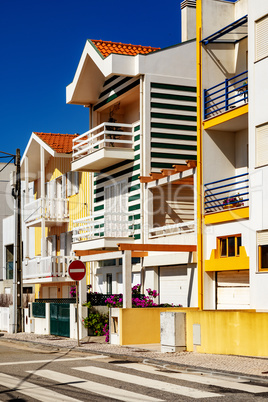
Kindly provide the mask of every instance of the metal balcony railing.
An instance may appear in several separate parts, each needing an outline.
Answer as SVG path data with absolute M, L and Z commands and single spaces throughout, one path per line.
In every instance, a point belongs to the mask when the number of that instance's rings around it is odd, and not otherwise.
M 40 278 L 59 277 L 63 277 L 63 278 L 68 276 L 68 268 L 71 261 L 75 257 L 65 256 L 49 256 L 43 258 L 41 257 L 37 257 L 31 260 L 27 260 L 23 261 L 23 279 L 35 279 Z
M 205 213 L 219 212 L 223 210 L 241 207 L 248 205 L 249 197 L 249 178 L 248 173 L 235 176 L 212 182 L 204 184 L 205 189 L 204 200 L 204 207 Z
M 214 86 L 208 89 L 204 89 L 204 120 L 209 118 L 220 114 L 242 105 L 248 103 L 248 71 L 244 71 L 246 72 L 241 73 Z
M 114 213 L 96 214 L 83 218 L 74 221 L 73 236 L 73 242 L 98 239 L 105 237 L 130 237 L 134 235 L 134 216 L 127 213 L 118 213 Z
M 105 122 L 77 137 L 73 141 L 73 151 L 72 160 L 73 162 L 82 157 L 86 156 L 95 152 L 103 148 L 118 148 L 133 149 L 133 136 L 134 126 L 137 126 L 137 123 L 133 124 L 115 123 L 109 122 Z
M 25 224 L 29 223 L 39 219 L 44 218 L 48 220 L 52 220 L 59 221 L 69 218 L 69 200 L 61 198 L 52 198 L 54 199 L 47 198 L 40 198 L 25 205 L 24 210 Z

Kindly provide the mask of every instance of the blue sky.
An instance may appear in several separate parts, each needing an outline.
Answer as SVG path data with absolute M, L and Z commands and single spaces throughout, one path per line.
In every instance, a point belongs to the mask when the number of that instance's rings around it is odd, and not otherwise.
M 68 84 L 72 82 L 80 57 L 87 39 L 98 39 L 159 47 L 163 48 L 180 42 L 180 0 L 161 1 L 157 0 L 137 0 L 133 2 L 122 0 L 113 1 L 72 0 L 1 0 L 0 5 L 0 41 L 1 55 L 0 74 L 1 102 L 0 113 L 1 145 L 0 151 L 15 153 L 17 147 L 23 153 L 32 132 L 84 133 L 88 128 L 88 110 L 80 106 L 66 104 L 65 91 Z

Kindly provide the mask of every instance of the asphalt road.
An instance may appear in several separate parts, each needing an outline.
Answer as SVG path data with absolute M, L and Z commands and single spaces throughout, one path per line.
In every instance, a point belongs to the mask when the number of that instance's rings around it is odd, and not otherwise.
M 132 361 L 117 360 L 101 355 L 93 355 L 71 351 L 61 352 L 50 351 L 42 348 L 26 349 L 16 345 L 0 344 L 0 401 L 41 401 L 45 402 L 106 401 L 146 402 L 175 401 L 220 401 L 224 402 L 243 401 L 268 401 L 268 383 L 250 383 L 247 379 L 225 376 L 213 376 L 206 373 L 198 373 L 180 372 L 143 364 Z

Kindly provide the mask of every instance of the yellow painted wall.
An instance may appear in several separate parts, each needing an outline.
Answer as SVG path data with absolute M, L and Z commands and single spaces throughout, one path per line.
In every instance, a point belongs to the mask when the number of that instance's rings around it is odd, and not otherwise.
M 240 246 L 240 254 L 239 256 L 231 257 L 218 257 L 217 254 L 218 254 L 216 249 L 213 249 L 209 260 L 205 260 L 205 270 L 206 272 L 221 271 L 244 270 L 249 270 L 249 257 L 248 257 L 244 246 Z
M 205 224 L 207 225 L 221 223 L 234 221 L 244 219 L 248 219 L 249 217 L 249 207 L 244 207 L 240 208 L 232 209 L 225 211 L 208 214 L 205 217 Z
M 196 346 L 195 350 L 201 353 L 224 354 L 251 356 L 268 356 L 268 345 L 267 341 L 268 333 L 268 313 L 260 313 L 245 311 L 208 311 L 196 312 L 192 311 L 186 313 L 187 351 L 194 351 L 193 338 L 193 324 L 200 324 L 201 328 L 201 346 Z
M 132 309 L 120 309 L 119 314 L 119 323 L 120 343 L 121 345 L 142 344 L 160 343 L 160 312 L 170 311 L 174 312 L 179 311 L 186 311 L 182 308 L 134 308 Z
M 215 310 L 211 311 L 198 311 L 197 309 L 177 308 L 140 308 L 136 309 L 120 309 L 119 314 L 119 325 L 120 345 L 141 344 L 160 343 L 160 313 L 165 311 L 180 312 L 186 312 L 186 341 L 187 351 L 195 351 L 200 353 L 223 354 L 268 357 L 268 313 L 264 313 L 247 310 L 234 311 L 232 310 L 219 311 Z M 201 329 L 201 345 L 193 345 L 193 324 L 199 324 Z
M 40 298 L 44 298 L 44 296 L 42 292 L 45 287 L 56 287 L 57 289 L 57 298 L 61 298 L 63 297 L 62 292 L 62 286 L 75 286 L 75 282 L 73 281 L 69 281 L 71 282 L 62 282 L 52 283 L 54 282 L 49 283 L 45 283 L 41 285 L 40 286 Z
M 90 215 L 90 173 L 86 172 L 79 172 L 79 190 L 78 194 L 69 197 L 69 219 L 70 219 L 68 227 L 69 231 L 73 229 L 73 220 L 82 218 Z

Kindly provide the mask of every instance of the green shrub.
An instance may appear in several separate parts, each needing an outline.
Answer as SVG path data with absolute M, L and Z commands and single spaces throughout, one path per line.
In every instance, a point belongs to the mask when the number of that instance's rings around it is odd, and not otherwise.
M 85 327 L 90 329 L 93 333 L 93 335 L 97 336 L 101 336 L 105 333 L 103 333 L 103 328 L 107 325 L 109 324 L 109 313 L 104 314 L 99 312 L 93 307 L 92 307 L 90 302 L 89 302 L 84 305 L 89 308 L 88 309 L 88 316 L 84 318 L 83 322 Z

